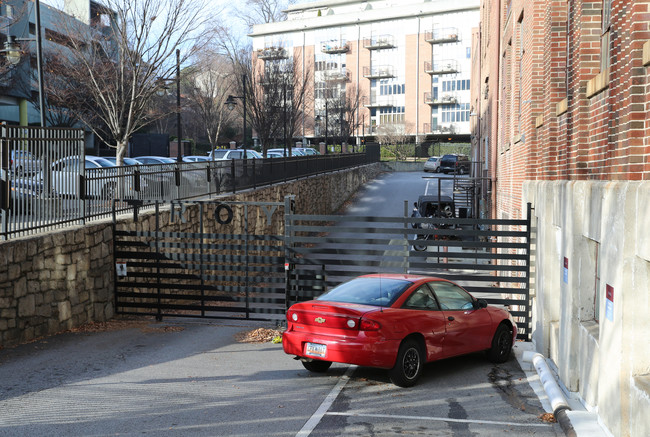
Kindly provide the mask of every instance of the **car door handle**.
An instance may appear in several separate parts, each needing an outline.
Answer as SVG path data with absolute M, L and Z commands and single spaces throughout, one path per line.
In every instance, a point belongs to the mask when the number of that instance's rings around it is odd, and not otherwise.
M 448 321 L 453 321 L 456 319 L 452 316 L 448 316 Z

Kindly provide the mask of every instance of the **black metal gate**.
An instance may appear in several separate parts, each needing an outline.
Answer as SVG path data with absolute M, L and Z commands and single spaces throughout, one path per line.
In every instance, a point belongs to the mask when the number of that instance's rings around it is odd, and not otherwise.
M 362 274 L 381 272 L 423 274 L 441 277 L 457 282 L 477 297 L 486 299 L 489 303 L 508 307 L 518 323 L 520 339 L 530 340 L 531 331 L 530 288 L 531 242 L 531 209 L 529 204 L 526 220 L 507 220 L 420 218 L 408 218 L 406 206 L 404 217 L 319 216 L 292 214 L 286 217 L 288 262 L 291 267 L 289 282 L 291 303 L 312 298 L 328 288 Z M 412 225 L 419 225 L 421 229 L 414 229 Z M 415 250 L 414 245 L 422 250 Z
M 491 304 L 507 306 L 518 321 L 520 339 L 530 340 L 531 331 L 530 290 L 531 250 L 531 208 L 525 220 L 505 220 L 420 218 L 402 217 L 384 217 L 296 214 L 292 212 L 292 198 L 288 197 L 284 203 L 262 202 L 174 202 L 170 212 L 163 212 L 157 203 L 153 222 L 138 223 L 138 229 L 132 230 L 116 224 L 115 234 L 116 284 L 116 312 L 173 316 L 282 320 L 287 307 L 297 301 L 313 298 L 331 287 L 362 274 L 382 272 L 425 274 L 446 278 L 461 284 L 477 297 L 484 298 Z M 194 218 L 183 223 L 184 216 Z
M 153 314 L 159 319 L 165 316 L 254 319 L 284 319 L 286 285 L 284 237 L 272 231 L 282 227 L 284 203 L 266 202 L 221 202 L 183 201 L 171 203 L 171 208 L 156 203 L 154 216 L 147 219 L 143 213 L 136 222 L 136 229 L 126 229 L 127 225 L 115 221 L 115 305 L 117 314 Z

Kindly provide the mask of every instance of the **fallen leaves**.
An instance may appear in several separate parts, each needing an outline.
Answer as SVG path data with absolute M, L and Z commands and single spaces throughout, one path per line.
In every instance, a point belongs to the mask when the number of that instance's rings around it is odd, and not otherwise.
M 540 419 L 545 422 L 550 423 L 556 423 L 556 419 L 552 413 L 544 413 L 537 417 Z
M 241 332 L 235 335 L 236 342 L 245 343 L 264 343 L 273 341 L 275 343 L 281 342 L 282 331 L 275 329 L 263 328 L 259 328 L 254 330 Z M 275 340 L 279 338 L 279 341 Z

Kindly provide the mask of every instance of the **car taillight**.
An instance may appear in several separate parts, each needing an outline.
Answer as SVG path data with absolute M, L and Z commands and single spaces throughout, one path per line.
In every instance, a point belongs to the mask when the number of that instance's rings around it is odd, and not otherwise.
M 298 321 L 298 314 L 295 312 L 291 312 L 291 311 L 287 313 L 287 318 L 289 321 L 296 322 Z
M 361 331 L 376 331 L 380 329 L 380 324 L 372 320 L 366 319 L 361 319 L 359 327 Z

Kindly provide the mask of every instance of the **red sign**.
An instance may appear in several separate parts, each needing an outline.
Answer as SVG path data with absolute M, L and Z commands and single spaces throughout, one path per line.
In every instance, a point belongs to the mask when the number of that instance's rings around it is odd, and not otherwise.
M 606 287 L 606 297 L 609 301 L 613 302 L 614 296 L 614 289 L 612 286 L 608 285 Z
M 564 257 L 564 268 L 567 269 L 568 269 L 568 265 L 569 261 L 567 257 Z

